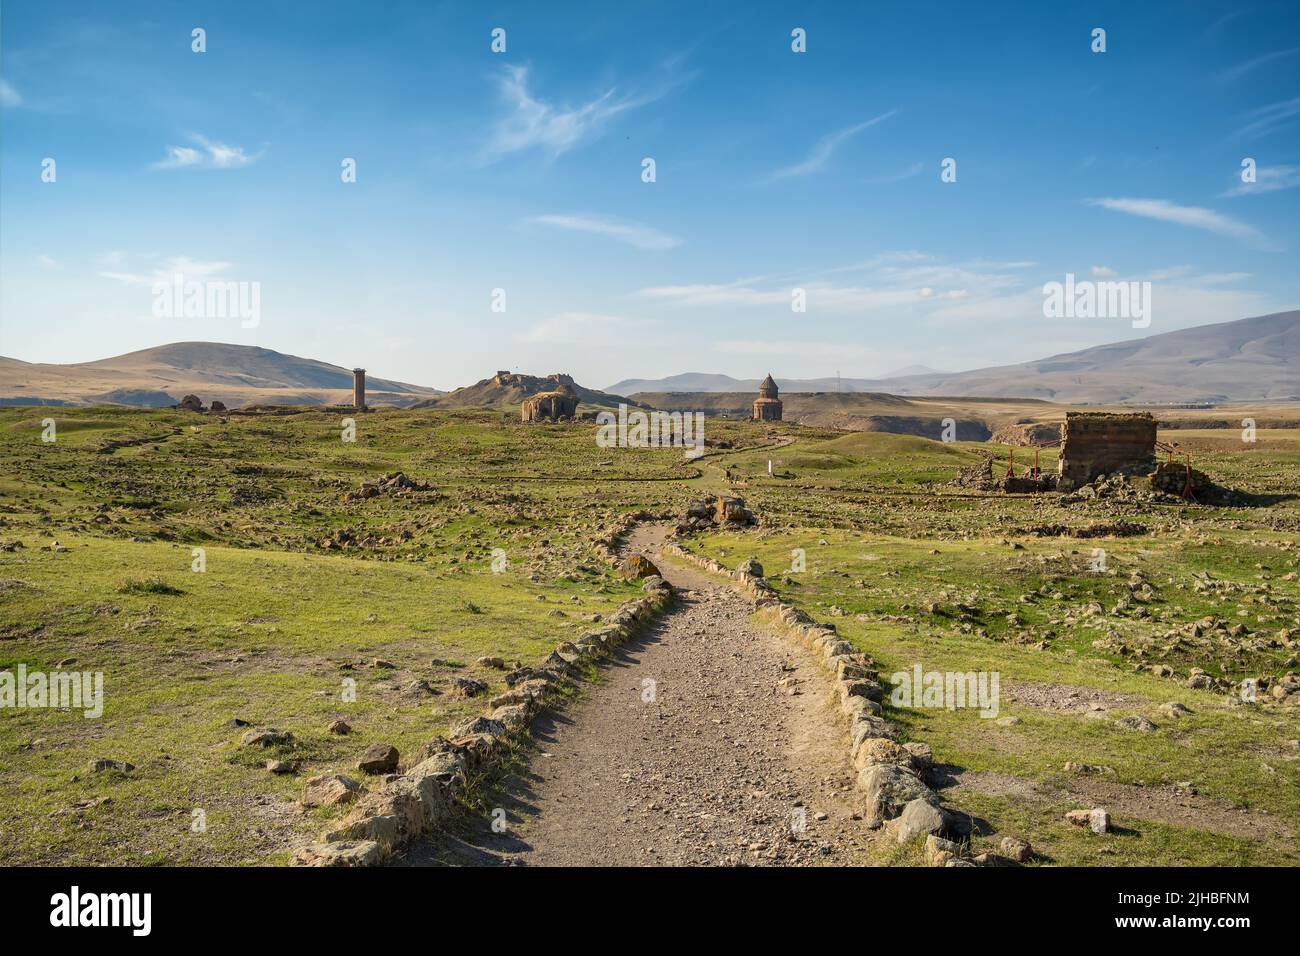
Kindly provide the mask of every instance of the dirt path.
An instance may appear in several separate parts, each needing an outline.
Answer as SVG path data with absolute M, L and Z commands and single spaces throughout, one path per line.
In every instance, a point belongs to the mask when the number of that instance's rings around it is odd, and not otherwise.
M 544 717 L 537 726 L 541 750 L 525 773 L 508 781 L 498 798 L 505 815 L 505 832 L 493 832 L 491 819 L 463 822 L 458 833 L 415 849 L 401 861 L 409 865 L 722 865 L 749 864 L 802 865 L 862 863 L 873 837 L 857 819 L 847 742 L 831 709 L 830 685 L 807 652 L 749 621 L 751 606 L 729 588 L 692 569 L 670 565 L 656 554 L 667 527 L 641 526 L 624 549 L 648 554 L 680 591 L 678 607 L 638 639 L 623 646 L 580 702 L 561 715 Z

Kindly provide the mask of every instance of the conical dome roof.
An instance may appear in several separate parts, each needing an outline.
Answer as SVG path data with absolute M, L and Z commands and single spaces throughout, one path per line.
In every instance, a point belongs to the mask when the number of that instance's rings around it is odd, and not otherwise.
M 769 396 L 775 396 L 778 391 L 778 387 L 769 372 L 758 388 L 760 395 Z

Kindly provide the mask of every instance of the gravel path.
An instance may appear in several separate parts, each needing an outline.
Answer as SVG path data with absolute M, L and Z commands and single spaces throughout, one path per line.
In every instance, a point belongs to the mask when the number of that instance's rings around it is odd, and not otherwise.
M 586 866 L 609 865 L 841 865 L 863 862 L 872 836 L 857 819 L 847 741 L 831 705 L 830 684 L 806 650 L 750 622 L 751 605 L 729 588 L 692 569 L 669 564 L 656 554 L 667 527 L 641 526 L 624 549 L 647 554 L 679 590 L 679 605 L 640 638 L 624 645 L 579 702 L 562 715 L 542 717 L 537 725 L 540 748 L 526 772 L 509 780 L 499 795 L 505 832 L 493 832 L 492 819 L 462 821 L 459 832 L 412 850 L 401 862 L 412 864 Z

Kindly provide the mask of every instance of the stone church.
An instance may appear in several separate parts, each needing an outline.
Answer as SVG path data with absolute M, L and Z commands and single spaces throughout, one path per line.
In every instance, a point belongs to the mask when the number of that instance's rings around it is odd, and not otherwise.
M 778 387 L 769 373 L 760 385 L 758 398 L 753 401 L 751 419 L 757 421 L 782 421 L 783 404 L 778 397 Z

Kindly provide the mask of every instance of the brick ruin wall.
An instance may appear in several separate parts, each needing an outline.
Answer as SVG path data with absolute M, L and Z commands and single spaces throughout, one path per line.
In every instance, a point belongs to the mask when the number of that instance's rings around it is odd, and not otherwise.
M 1154 467 L 1156 421 L 1151 415 L 1143 414 L 1067 413 L 1059 465 L 1059 489 L 1072 490 L 1103 474 L 1131 468 Z

